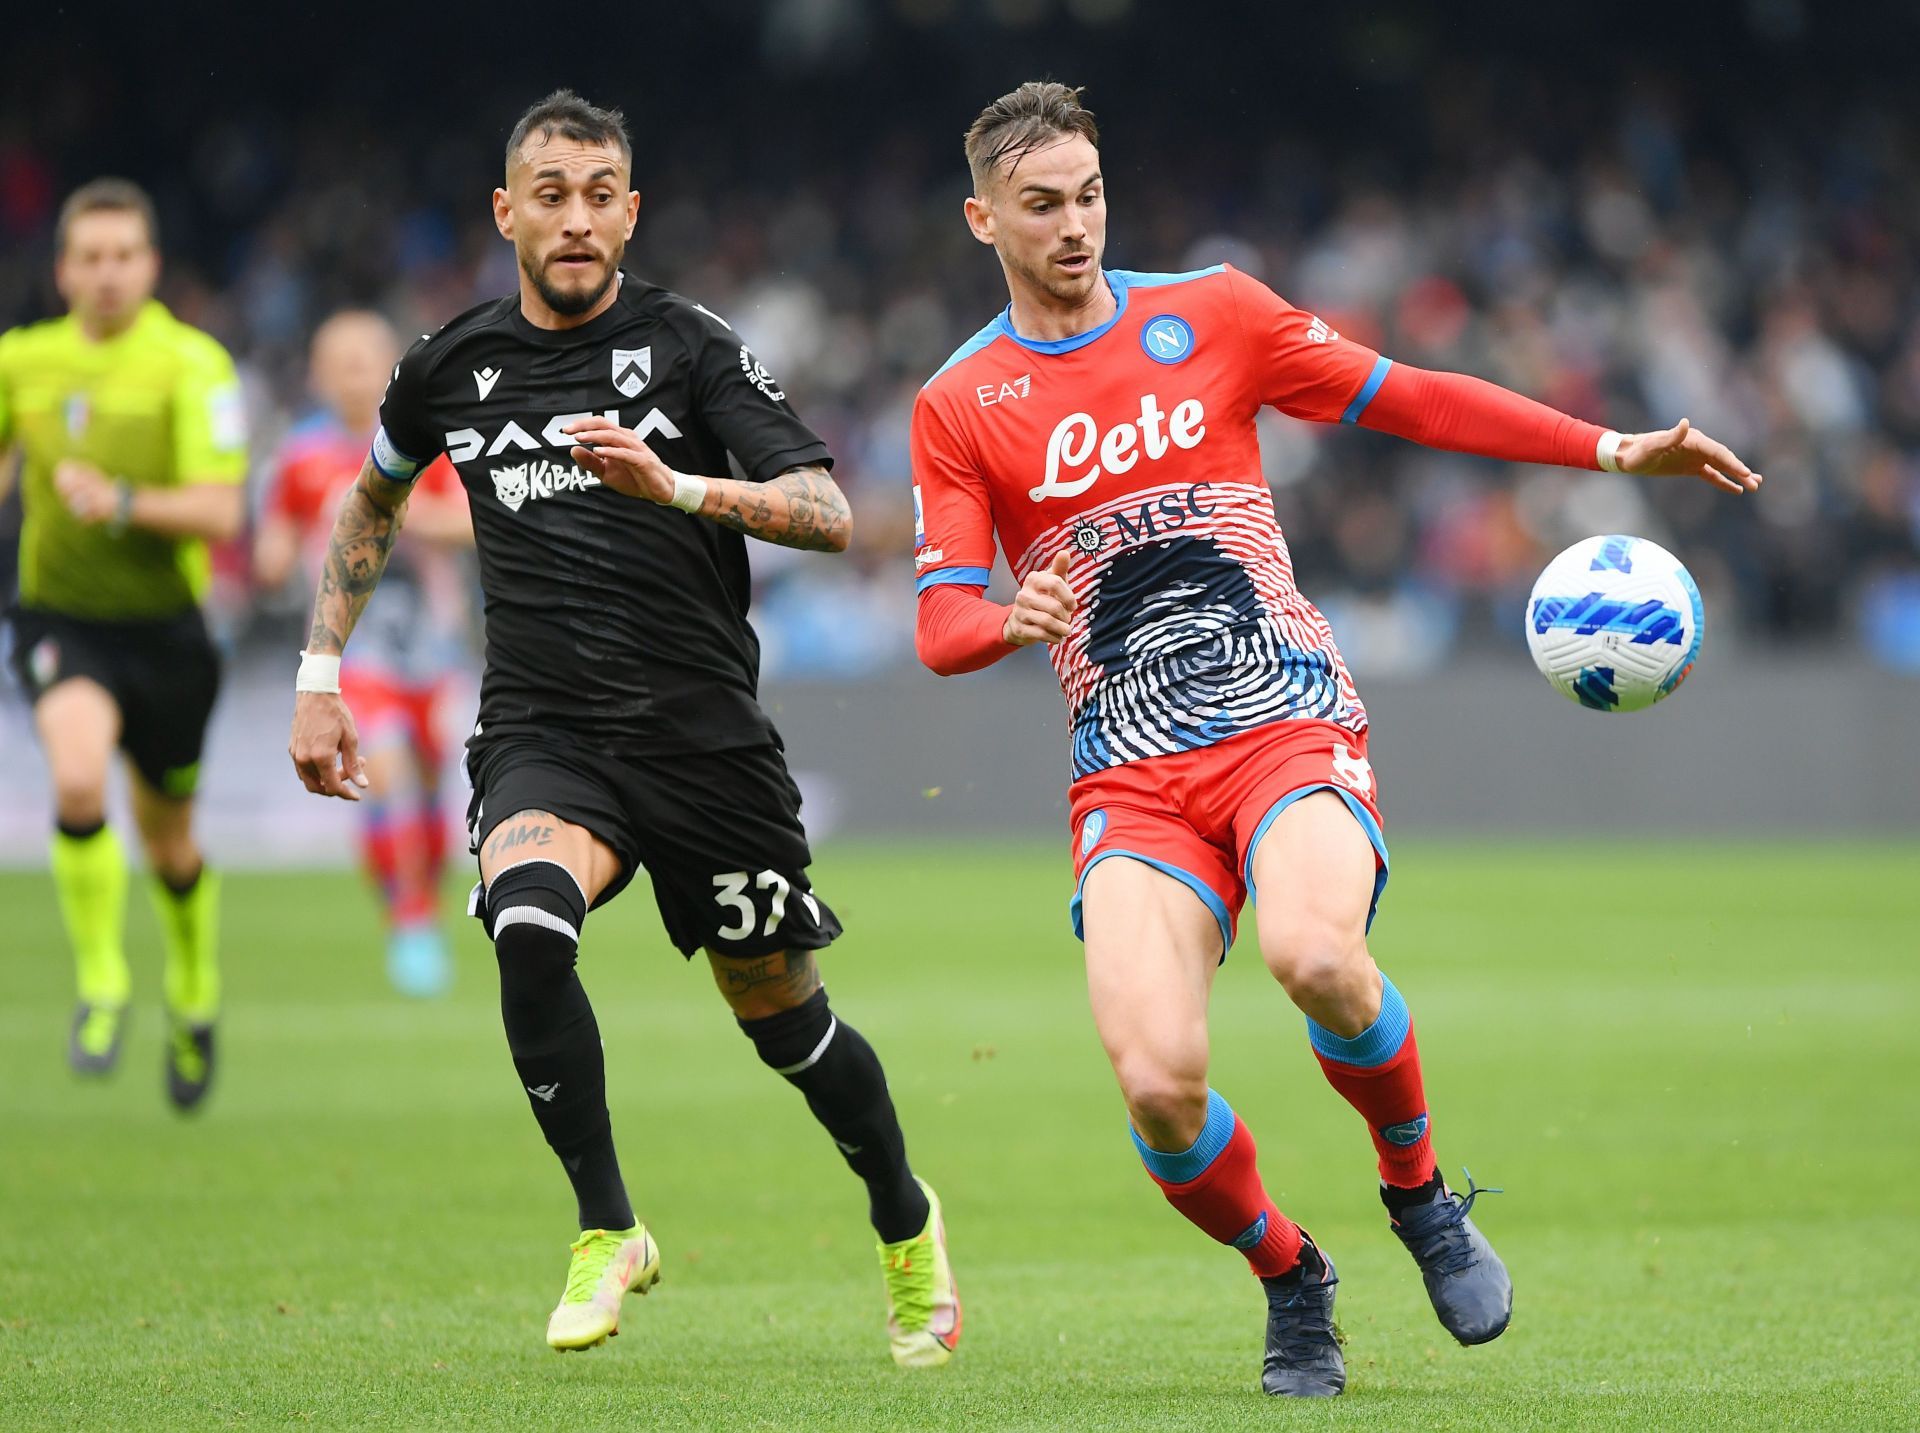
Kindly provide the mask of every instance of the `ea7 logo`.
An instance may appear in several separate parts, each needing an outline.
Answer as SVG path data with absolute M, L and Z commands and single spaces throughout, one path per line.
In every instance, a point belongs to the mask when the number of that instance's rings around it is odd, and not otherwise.
M 984 408 L 1004 402 L 1029 397 L 1031 387 L 1031 374 L 1027 374 L 1000 383 L 979 385 L 976 389 L 979 405 Z
M 1325 343 L 1338 340 L 1340 335 L 1329 327 L 1325 320 L 1316 315 L 1312 317 L 1305 334 L 1306 340 L 1316 343 Z

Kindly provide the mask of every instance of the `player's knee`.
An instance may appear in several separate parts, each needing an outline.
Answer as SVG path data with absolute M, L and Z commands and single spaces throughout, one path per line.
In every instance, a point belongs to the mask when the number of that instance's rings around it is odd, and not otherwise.
M 761 1061 L 777 1073 L 787 1076 L 798 1075 L 819 1062 L 838 1034 L 838 1023 L 830 1008 L 826 991 L 819 987 L 795 1007 L 751 1018 L 739 1017 L 737 1022 L 741 1030 L 752 1042 Z
M 494 945 L 501 978 L 503 1004 L 537 1003 L 572 977 L 587 906 L 580 885 L 565 867 L 550 861 L 528 861 L 501 871 L 485 889 L 481 914 Z
M 1204 1070 L 1188 1071 L 1177 1069 L 1160 1060 L 1140 1057 L 1116 1061 L 1115 1069 L 1133 1126 L 1153 1147 L 1172 1150 L 1187 1148 L 1198 1136 L 1207 1116 L 1208 1090 Z
M 1260 936 L 1263 956 L 1269 969 L 1296 1004 L 1310 1005 L 1343 996 L 1351 985 L 1365 977 L 1369 961 L 1363 934 L 1342 923 L 1308 911 L 1290 913 L 1261 921 Z
M 98 826 L 105 818 L 105 772 L 84 772 L 77 770 L 63 771 L 57 768 L 53 773 L 53 786 L 56 817 L 61 826 L 72 829 Z

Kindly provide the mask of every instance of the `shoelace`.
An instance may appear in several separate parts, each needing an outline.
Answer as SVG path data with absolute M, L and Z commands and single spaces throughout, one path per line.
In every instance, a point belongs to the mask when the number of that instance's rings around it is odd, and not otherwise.
M 893 1247 L 882 1246 L 880 1256 L 896 1320 L 903 1330 L 912 1331 L 927 1327 L 932 1321 L 934 1253 L 930 1239 Z
M 1270 1313 L 1284 1315 L 1273 1347 L 1269 1347 L 1269 1357 L 1277 1355 L 1290 1366 L 1310 1365 L 1325 1358 L 1329 1338 L 1336 1345 L 1345 1341 L 1331 1319 L 1331 1292 L 1340 1280 L 1329 1271 L 1329 1276 L 1313 1284 L 1302 1283 L 1282 1301 L 1269 1300 Z
M 1432 1227 L 1415 1230 L 1414 1238 L 1418 1245 L 1416 1252 L 1423 1266 L 1443 1275 L 1457 1274 L 1470 1267 L 1474 1261 L 1471 1242 L 1465 1232 L 1464 1223 L 1479 1195 L 1504 1193 L 1502 1188 L 1476 1186 L 1469 1170 L 1462 1166 L 1469 1192 L 1464 1196 L 1448 1191 L 1447 1197 L 1409 1215 L 1412 1219 L 1425 1215 L 1433 1220 Z
M 605 1231 L 586 1231 L 571 1246 L 574 1257 L 570 1265 L 563 1303 L 583 1303 L 591 1300 L 612 1259 L 620 1247 L 620 1239 Z

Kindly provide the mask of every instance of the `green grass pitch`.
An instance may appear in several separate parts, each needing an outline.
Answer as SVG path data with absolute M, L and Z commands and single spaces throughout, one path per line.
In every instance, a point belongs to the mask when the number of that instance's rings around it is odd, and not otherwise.
M 1300 1024 L 1245 942 L 1221 975 L 1214 1004 L 1215 1080 L 1254 1129 L 1273 1193 L 1337 1258 L 1351 1388 L 1335 1405 L 1275 1405 L 1256 1393 L 1263 1304 L 1240 1259 L 1179 1221 L 1140 1172 L 1084 1005 L 1078 947 L 1064 926 L 1064 848 L 913 844 L 828 848 L 815 873 L 851 932 L 825 961 L 835 1003 L 886 1059 L 916 1166 L 943 1191 L 967 1315 L 962 1355 L 942 1372 L 903 1374 L 886 1358 L 878 1269 L 857 1186 L 793 1093 L 755 1062 L 707 978 L 665 948 L 642 884 L 589 922 L 583 966 L 607 1043 L 614 1121 L 636 1203 L 665 1248 L 665 1282 L 627 1307 L 623 1337 L 586 1355 L 552 1355 L 541 1335 L 563 1273 L 572 1204 L 507 1063 L 486 945 L 463 920 L 455 997 L 419 1007 L 386 994 L 371 903 L 348 874 L 231 877 L 226 908 L 228 991 L 221 1083 L 201 1117 L 175 1118 L 161 1096 L 156 929 L 136 891 L 132 935 L 140 1000 L 121 1071 L 107 1084 L 79 1084 L 63 1067 L 69 967 L 44 876 L 0 876 L 0 1416 L 4 1427 L 1365 1428 L 1883 1428 L 1920 1426 L 1920 1137 L 1920 847 L 1877 844 L 1450 847 L 1403 842 L 1373 945 L 1416 1011 L 1442 1160 L 1507 1190 L 1477 1211 L 1517 1280 L 1516 1320 L 1496 1345 L 1465 1351 L 1444 1337 L 1376 1202 L 1365 1132 L 1318 1075 Z

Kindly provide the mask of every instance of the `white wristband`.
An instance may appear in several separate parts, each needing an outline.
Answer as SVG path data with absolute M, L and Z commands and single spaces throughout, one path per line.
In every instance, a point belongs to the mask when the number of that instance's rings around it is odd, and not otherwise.
M 1609 430 L 1599 438 L 1596 450 L 1596 459 L 1600 469 L 1609 472 L 1619 472 L 1617 452 L 1624 436 L 1617 431 Z
M 684 512 L 698 515 L 709 492 L 709 485 L 704 478 L 677 472 L 673 473 L 674 481 L 674 493 L 668 501 L 670 505 Z
M 339 655 L 316 654 L 301 651 L 302 660 L 296 676 L 295 692 L 329 693 L 337 694 L 341 691 L 339 679 L 341 660 Z

